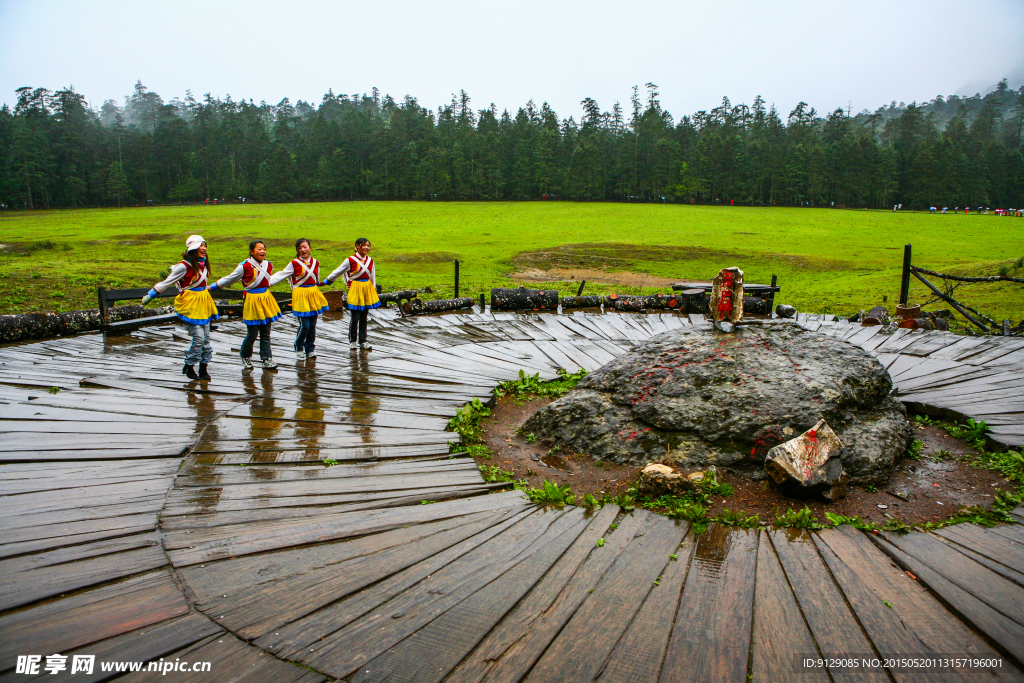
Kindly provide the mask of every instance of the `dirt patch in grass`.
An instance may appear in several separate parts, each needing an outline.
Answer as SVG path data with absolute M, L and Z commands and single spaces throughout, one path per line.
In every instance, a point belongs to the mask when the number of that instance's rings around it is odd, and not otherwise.
M 978 453 L 961 440 L 953 438 L 940 427 L 912 423 L 915 438 L 923 442 L 920 460 L 904 457 L 887 484 L 876 488 L 849 487 L 847 497 L 835 503 L 812 499 L 804 500 L 782 496 L 765 481 L 755 481 L 720 472 L 719 482 L 731 485 L 735 493 L 723 498 L 716 497 L 706 509 L 709 517 L 717 516 L 726 509 L 757 517 L 767 524 L 788 509 L 800 510 L 806 505 L 819 521 L 824 521 L 826 512 L 883 524 L 894 518 L 908 524 L 941 521 L 967 506 L 989 507 L 996 492 L 1013 491 L 1017 487 L 994 471 L 974 467 L 959 459 Z M 485 423 L 480 442 L 490 450 L 490 458 L 475 456 L 477 464 L 512 472 L 515 479 L 525 479 L 531 487 L 539 487 L 545 479 L 563 486 L 567 484 L 578 498 L 588 493 L 599 499 L 605 494 L 612 496 L 628 491 L 639 476 L 641 468 L 594 462 L 586 453 L 549 453 L 549 446 L 517 432 L 524 421 L 552 400 L 540 397 L 523 403 L 503 396 Z
M 525 282 L 579 281 L 585 280 L 589 283 L 614 284 L 626 285 L 633 287 L 667 287 L 680 279 L 654 276 L 644 273 L 637 273 L 626 271 L 607 271 L 585 268 L 552 268 L 546 271 L 535 269 L 514 273 L 509 277 L 514 280 Z
M 13 256 L 29 256 L 41 252 L 65 252 L 69 251 L 73 248 L 65 242 L 58 242 L 48 239 L 29 242 L 12 242 L 4 244 L 4 253 Z
M 134 245 L 144 244 L 155 241 L 162 240 L 172 240 L 176 239 L 184 244 L 184 240 L 177 234 L 145 233 L 139 234 L 123 234 L 111 236 L 112 240 L 125 240 L 121 243 L 129 246 Z
M 553 268 L 587 268 L 601 270 L 631 270 L 638 262 L 670 262 L 712 259 L 732 260 L 742 256 L 736 253 L 695 246 L 653 246 L 647 247 L 617 243 L 584 243 L 580 244 L 569 244 L 537 250 L 520 252 L 511 261 L 518 270 L 549 270 Z
M 440 251 L 438 252 L 402 253 L 387 255 L 387 260 L 392 262 L 416 264 L 421 263 L 444 263 L 453 262 L 458 256 L 456 253 Z
M 518 273 L 559 269 L 587 269 L 595 271 L 643 271 L 642 264 L 679 263 L 694 261 L 734 262 L 738 263 L 775 262 L 803 270 L 824 271 L 844 270 L 850 267 L 848 263 L 835 259 L 789 254 L 759 253 L 743 253 L 725 250 L 719 250 L 698 246 L 678 246 L 662 245 L 650 246 L 616 243 L 582 243 L 521 252 L 513 257 L 512 263 Z

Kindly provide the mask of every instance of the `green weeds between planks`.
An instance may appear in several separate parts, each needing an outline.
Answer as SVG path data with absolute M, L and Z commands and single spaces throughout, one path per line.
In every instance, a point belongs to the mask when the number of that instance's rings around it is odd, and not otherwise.
M 588 374 L 583 368 L 572 374 L 563 368 L 558 369 L 559 379 L 547 381 L 540 380 L 539 373 L 530 376 L 520 368 L 518 380 L 503 382 L 495 389 L 495 394 L 498 398 L 509 396 L 518 401 L 527 400 L 536 397 L 544 397 L 557 398 L 563 396 L 571 390 Z
M 921 460 L 921 452 L 924 445 L 923 441 L 919 440 L 913 440 L 907 449 L 906 456 L 915 460 Z
M 531 376 L 520 370 L 518 380 L 501 383 L 495 390 L 495 395 L 499 397 L 509 395 L 519 401 L 537 396 L 546 397 L 559 397 L 571 390 L 588 374 L 582 369 L 575 373 L 571 373 L 564 369 L 558 369 L 559 379 L 548 381 L 539 380 L 539 373 Z M 483 431 L 482 421 L 491 416 L 493 412 L 478 398 L 474 398 L 448 420 L 447 429 L 459 433 L 462 443 L 454 443 L 449 446 L 451 453 L 467 452 L 474 457 L 490 457 L 490 451 L 483 447 L 477 446 Z M 535 443 L 536 437 L 531 434 L 526 437 L 528 443 Z
M 534 488 L 526 489 L 524 492 L 532 502 L 559 508 L 565 505 L 574 505 L 576 497 L 571 491 L 569 485 L 559 486 L 558 484 L 545 480 L 540 488 Z
M 474 397 L 472 401 L 457 411 L 456 415 L 448 421 L 447 428 L 459 434 L 462 439 L 461 443 L 454 445 L 453 452 L 459 452 L 466 451 L 469 444 L 476 443 L 479 439 L 482 429 L 481 421 L 492 414 L 491 410 L 481 402 L 479 398 Z

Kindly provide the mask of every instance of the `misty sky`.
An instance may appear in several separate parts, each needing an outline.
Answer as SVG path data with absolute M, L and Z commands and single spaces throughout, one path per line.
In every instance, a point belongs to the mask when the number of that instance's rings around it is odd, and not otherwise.
M 938 95 L 986 93 L 1004 76 L 1014 88 L 1024 83 L 1024 3 L 1020 0 L 883 0 L 847 0 L 581 1 L 392 0 L 385 2 L 270 1 L 0 0 L 0 101 L 14 105 L 16 87 L 75 87 L 94 107 L 111 98 L 122 102 L 138 79 L 168 101 L 190 89 L 198 99 L 207 92 L 275 104 L 285 97 L 317 103 L 330 87 L 337 94 L 368 93 L 374 86 L 398 99 L 409 93 L 432 110 L 465 88 L 475 108 L 516 109 L 530 99 L 549 102 L 562 117 L 581 118 L 580 100 L 591 96 L 607 111 L 617 99 L 627 108 L 632 85 L 658 84 L 662 103 L 675 117 L 718 106 L 724 94 L 737 104 L 761 95 L 785 116 L 802 99 L 823 113 L 852 103 L 854 112 L 895 101 L 926 101 Z

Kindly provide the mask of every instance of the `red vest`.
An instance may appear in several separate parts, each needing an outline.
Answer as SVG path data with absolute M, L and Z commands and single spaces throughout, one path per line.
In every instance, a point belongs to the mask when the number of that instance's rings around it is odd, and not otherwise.
M 308 279 L 302 263 L 299 259 L 293 259 L 292 264 L 292 270 L 291 281 L 294 286 L 305 284 L 317 284 L 319 280 L 319 263 L 317 259 L 311 257 L 309 267 L 312 277 Z
M 349 270 L 347 274 L 351 280 L 369 280 L 373 269 L 373 259 L 368 256 L 365 262 L 366 268 L 366 273 L 360 273 L 362 265 L 359 260 L 353 255 L 348 257 L 350 263 Z
M 243 285 L 247 288 L 269 287 L 269 280 L 258 270 L 252 266 L 251 262 L 247 259 L 243 264 L 243 272 L 242 279 Z M 272 274 L 273 270 L 273 266 L 271 262 L 265 260 L 266 268 L 266 276 Z M 257 276 L 262 282 L 252 282 Z
M 179 263 L 186 267 L 186 274 L 176 284 L 181 291 L 189 288 L 201 278 L 204 273 L 207 277 L 203 284 L 208 284 L 209 274 L 205 259 L 201 262 L 199 270 L 194 269 L 191 264 L 187 260 L 183 260 Z

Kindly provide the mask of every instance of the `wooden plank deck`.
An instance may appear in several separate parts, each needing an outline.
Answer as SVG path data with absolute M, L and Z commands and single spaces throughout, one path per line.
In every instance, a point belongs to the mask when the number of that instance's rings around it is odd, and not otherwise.
M 214 336 L 213 383 L 183 383 L 177 359 L 182 342 L 174 326 L 146 328 L 110 341 L 93 334 L 0 348 L 0 681 L 21 679 L 14 671 L 17 655 L 94 654 L 100 661 L 178 659 L 212 662 L 210 674 L 175 673 L 178 680 L 357 681 L 778 681 L 795 675 L 804 680 L 1024 680 L 1024 526 L 954 527 L 930 533 L 868 535 L 848 527 L 815 532 L 733 530 L 716 526 L 695 538 L 687 525 L 643 511 L 540 509 L 504 485 L 485 484 L 471 459 L 450 454 L 446 420 L 474 396 L 488 401 L 494 386 L 524 371 L 550 380 L 560 367 L 595 369 L 653 334 L 708 322 L 670 314 L 492 314 L 477 310 L 469 314 L 399 319 L 393 311 L 372 312 L 372 353 L 350 355 L 341 320 L 323 320 L 315 363 L 290 361 L 294 320 L 277 322 L 272 341 L 280 369 L 241 375 L 236 354 L 242 325 L 224 322 Z M 889 336 L 827 316 L 801 315 L 798 323 L 857 345 L 886 363 L 903 400 L 929 412 L 991 420 L 994 443 L 1024 445 L 1024 360 L 1020 341 L 901 331 Z M 803 667 L 804 658 L 957 656 L 1002 661 L 999 667 L 956 669 Z M 151 680 L 158 674 L 139 672 L 126 680 Z

